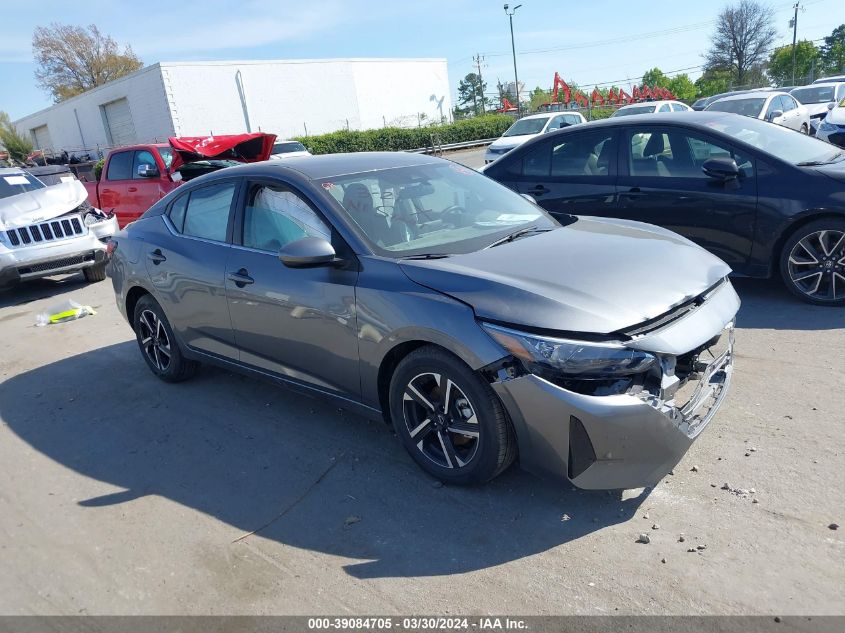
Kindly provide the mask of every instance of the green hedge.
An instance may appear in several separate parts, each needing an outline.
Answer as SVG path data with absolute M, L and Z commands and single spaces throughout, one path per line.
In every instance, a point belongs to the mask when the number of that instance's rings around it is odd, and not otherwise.
M 593 108 L 590 112 L 590 120 L 598 120 L 608 118 L 619 108 L 607 107 L 599 107 L 597 108 Z M 582 114 L 586 114 L 586 112 L 582 110 Z
M 453 143 L 498 137 L 515 121 L 512 117 L 505 115 L 486 115 L 442 125 L 416 128 L 403 128 L 389 127 L 378 129 L 359 131 L 340 131 L 316 136 L 300 137 L 294 139 L 301 142 L 314 154 L 371 151 L 397 151 L 421 148 L 431 145 L 431 135 L 435 134 L 443 144 Z

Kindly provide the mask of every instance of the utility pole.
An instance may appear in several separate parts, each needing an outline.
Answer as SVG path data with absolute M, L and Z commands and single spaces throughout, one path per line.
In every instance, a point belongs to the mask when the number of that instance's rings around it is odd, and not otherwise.
M 796 56 L 797 27 L 798 11 L 799 7 L 799 3 L 797 1 L 794 6 L 794 17 L 792 21 L 793 32 L 792 55 L 792 85 L 795 85 Z
M 473 58 L 476 64 L 479 86 L 478 90 L 480 94 L 481 98 L 481 114 L 485 114 L 484 93 L 484 86 L 482 78 L 481 65 L 485 58 L 478 52 Z M 478 114 L 478 110 L 476 107 L 476 114 Z
M 509 17 L 511 38 L 512 42 L 512 49 L 514 70 L 516 102 L 517 114 L 519 114 L 520 110 L 519 87 L 518 80 L 517 67 L 513 29 L 513 16 L 517 9 L 521 7 L 521 4 L 514 7 L 509 12 L 509 5 L 505 3 L 504 10 Z

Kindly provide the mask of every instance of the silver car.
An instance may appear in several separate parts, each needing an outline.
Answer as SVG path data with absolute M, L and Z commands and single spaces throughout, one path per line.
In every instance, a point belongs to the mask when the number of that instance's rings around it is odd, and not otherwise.
M 114 238 L 109 266 L 118 306 L 134 329 L 142 358 L 156 376 L 171 383 L 192 377 L 200 363 L 212 363 L 275 381 L 391 424 L 412 458 L 432 476 L 453 484 L 474 484 L 490 480 L 516 461 L 527 470 L 566 479 L 583 488 L 628 488 L 654 484 L 679 461 L 725 399 L 733 368 L 733 323 L 739 304 L 725 263 L 684 238 L 662 228 L 624 220 L 569 217 L 555 221 L 534 203 L 470 169 L 441 159 L 404 153 L 364 153 L 308 157 L 233 167 L 193 180 L 164 198 Z
M 71 175 L 61 177 L 55 185 L 47 186 L 32 174 L 18 168 L 2 168 L 0 172 L 0 287 L 10 286 L 20 281 L 82 270 L 87 281 L 100 281 L 105 279 L 106 250 L 108 240 L 118 229 L 117 219 L 93 207 L 87 202 L 87 193 L 82 184 Z

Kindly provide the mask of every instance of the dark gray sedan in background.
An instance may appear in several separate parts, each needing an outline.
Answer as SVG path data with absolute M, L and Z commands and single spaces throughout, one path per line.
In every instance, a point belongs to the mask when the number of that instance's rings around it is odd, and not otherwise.
M 623 220 L 551 217 L 532 202 L 472 170 L 444 160 L 399 152 L 306 157 L 230 168 L 192 180 L 160 201 L 112 240 L 109 268 L 119 307 L 135 331 L 142 355 L 152 372 L 169 383 L 189 378 L 202 361 L 273 379 L 367 416 L 388 419 L 413 459 L 430 474 L 448 483 L 473 484 L 490 480 L 516 460 L 529 471 L 566 478 L 583 488 L 628 488 L 654 484 L 675 465 L 723 402 L 732 372 L 733 320 L 740 304 L 724 262 L 684 238 L 658 227 Z

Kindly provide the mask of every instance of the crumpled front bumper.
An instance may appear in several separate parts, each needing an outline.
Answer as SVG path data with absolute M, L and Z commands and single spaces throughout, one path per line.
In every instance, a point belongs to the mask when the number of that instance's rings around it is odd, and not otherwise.
M 106 240 L 119 231 L 116 216 L 88 226 L 85 234 L 72 238 L 13 247 L 0 242 L 0 287 L 12 285 L 20 281 L 76 271 L 104 262 L 106 257 Z
M 595 396 L 572 392 L 533 374 L 495 382 L 491 385 L 501 399 L 510 416 L 517 436 L 521 467 L 539 475 L 568 480 L 580 488 L 591 489 L 635 488 L 654 485 L 678 463 L 721 406 L 728 392 L 733 371 L 733 315 L 738 307 L 738 299 L 728 283 L 714 302 L 719 305 L 708 314 L 674 325 L 674 343 L 685 330 L 699 338 L 701 334 L 712 337 L 723 327 L 718 354 L 708 358 L 706 368 L 674 395 L 661 399 L 648 394 Z M 728 324 L 702 329 L 704 321 L 723 318 L 730 314 Z M 673 337 L 665 331 L 655 335 L 654 340 L 671 346 Z M 695 343 L 686 349 L 693 349 L 702 343 Z

